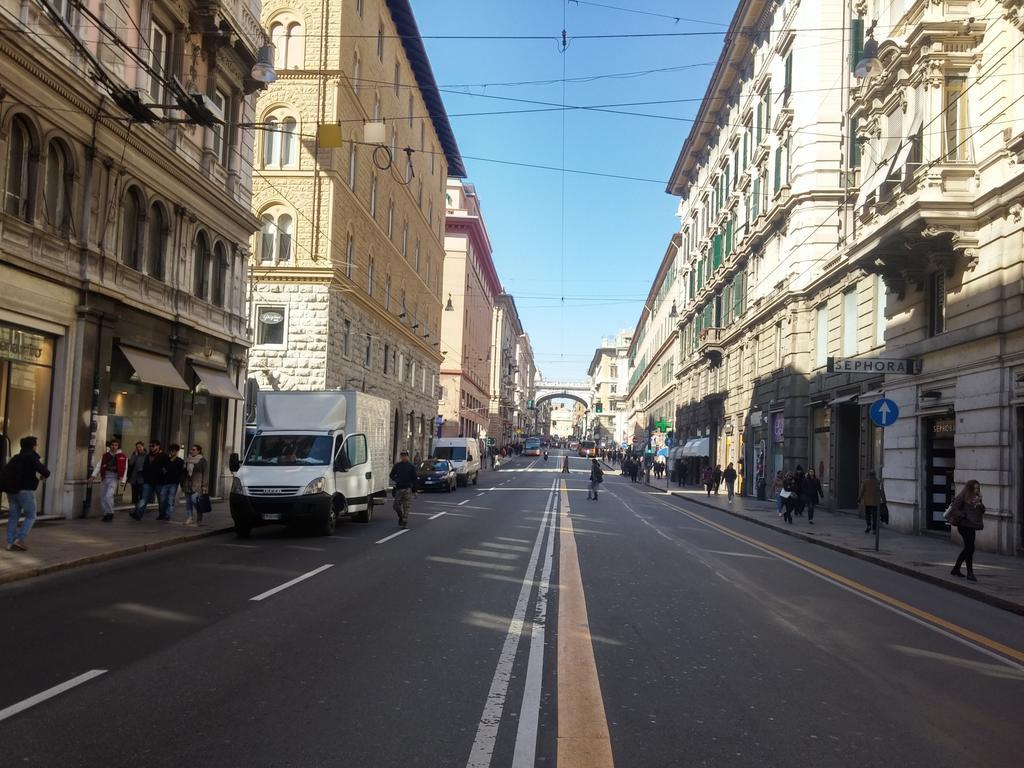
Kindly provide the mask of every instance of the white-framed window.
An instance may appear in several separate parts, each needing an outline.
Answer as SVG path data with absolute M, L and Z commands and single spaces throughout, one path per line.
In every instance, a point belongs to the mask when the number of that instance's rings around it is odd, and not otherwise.
M 151 71 L 149 78 L 149 92 L 153 102 L 157 104 L 164 104 L 168 97 L 166 83 L 171 67 L 171 35 L 164 27 L 154 22 L 151 26 L 149 38 L 149 63 Z
M 46 0 L 47 4 L 66 22 L 71 23 L 72 21 L 74 7 L 71 2 L 71 0 Z
M 229 122 L 231 111 L 231 99 L 227 93 L 217 88 L 211 97 L 212 110 L 217 119 L 213 127 L 213 143 L 212 150 L 219 163 L 224 167 L 228 166 L 232 147 L 230 139 L 232 132 Z
M 71 221 L 71 201 L 73 185 L 73 177 L 70 152 L 62 141 L 53 138 L 49 143 L 47 149 L 44 188 L 44 209 L 48 225 L 64 236 L 68 233 Z
M 260 262 L 267 265 L 272 264 L 286 263 L 291 262 L 294 237 L 294 219 L 289 213 L 281 213 L 276 217 L 270 213 L 266 213 L 262 217 L 260 253 Z
M 298 146 L 297 137 L 297 121 L 292 117 L 285 117 L 279 121 L 274 115 L 264 120 L 263 129 L 263 159 L 265 168 L 290 167 L 297 165 Z
M 815 367 L 822 367 L 826 365 L 828 354 L 828 309 L 827 304 L 822 304 L 817 307 L 815 314 Z
M 279 20 L 272 23 L 270 27 L 270 37 L 275 53 L 275 68 L 280 69 L 298 69 L 302 67 L 304 55 L 304 41 L 303 28 L 300 22 L 293 20 Z
M 256 345 L 264 347 L 285 348 L 287 341 L 287 321 L 288 311 L 286 305 L 256 305 Z
M 971 162 L 973 158 L 969 112 L 969 102 L 967 78 L 962 76 L 950 76 L 945 79 L 944 96 L 944 153 L 946 161 L 955 162 Z
M 35 190 L 37 163 L 33 159 L 34 145 L 33 134 L 26 119 L 19 115 L 12 120 L 8 138 L 7 176 L 5 191 L 4 210 L 9 214 L 30 222 L 34 219 L 33 197 Z
M 845 357 L 857 354 L 857 292 L 855 288 L 845 292 L 842 297 L 843 319 L 842 353 Z
M 210 291 L 210 270 L 212 257 L 209 239 L 205 232 L 201 231 L 197 234 L 192 246 L 193 266 L 193 292 L 197 299 L 208 300 Z

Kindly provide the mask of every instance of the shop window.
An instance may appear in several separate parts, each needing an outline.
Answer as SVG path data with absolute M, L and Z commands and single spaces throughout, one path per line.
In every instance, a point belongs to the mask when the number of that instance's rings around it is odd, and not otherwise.
M 150 209 L 147 221 L 146 252 L 146 273 L 159 280 L 164 280 L 165 257 L 168 227 L 168 222 L 164 209 L 161 205 L 154 203 Z
M 122 207 L 121 248 L 121 260 L 123 264 L 133 269 L 140 269 L 141 231 L 144 206 L 140 192 L 137 187 L 130 187 L 125 195 Z
M 284 306 L 277 306 L 266 305 L 257 307 L 257 337 L 256 341 L 258 345 L 281 346 L 286 345 L 286 328 L 287 312 Z
M 46 164 L 46 175 L 44 188 L 45 210 L 48 224 L 64 236 L 69 233 L 71 222 L 71 204 L 73 177 L 70 154 L 65 144 L 57 139 L 49 143 Z
M 33 135 L 28 122 L 25 118 L 18 116 L 12 122 L 8 140 L 7 177 L 6 181 L 4 211 L 31 223 L 34 214 L 32 202 L 37 164 L 33 158 L 35 154 Z
M 209 240 L 204 232 L 199 232 L 193 243 L 193 292 L 196 298 L 205 300 L 209 299 L 210 281 L 210 272 L 211 258 Z
M 219 307 L 224 307 L 225 303 L 226 285 L 226 275 L 228 267 L 228 261 L 225 248 L 222 243 L 217 243 L 214 249 L 212 268 L 212 285 L 211 298 L 213 303 Z
M 946 307 L 945 274 L 940 271 L 932 274 L 929 279 L 928 302 L 929 336 L 935 336 L 941 334 L 946 330 Z

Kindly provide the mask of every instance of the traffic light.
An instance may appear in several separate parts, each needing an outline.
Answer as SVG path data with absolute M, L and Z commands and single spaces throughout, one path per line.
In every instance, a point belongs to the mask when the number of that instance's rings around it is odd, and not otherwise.
M 603 404 L 601 401 L 597 401 L 595 405 L 595 409 L 596 413 L 603 413 Z
M 534 400 L 530 399 L 527 402 L 527 409 L 533 409 L 534 407 Z

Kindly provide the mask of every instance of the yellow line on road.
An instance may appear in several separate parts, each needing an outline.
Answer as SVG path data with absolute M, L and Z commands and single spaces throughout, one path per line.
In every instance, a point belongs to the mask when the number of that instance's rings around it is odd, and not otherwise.
M 593 648 L 578 556 L 570 513 L 567 487 L 563 479 L 560 493 L 559 582 L 557 664 L 558 693 L 557 768 L 610 768 L 614 765 L 607 722 Z
M 789 553 L 775 546 L 732 530 L 687 510 L 663 502 L 659 502 L 670 508 L 681 512 L 692 519 L 703 523 L 737 540 L 741 541 L 819 574 L 848 588 L 949 632 L 1016 661 L 1024 663 L 1024 652 L 1000 643 L 954 623 L 869 587 L 826 568 Z

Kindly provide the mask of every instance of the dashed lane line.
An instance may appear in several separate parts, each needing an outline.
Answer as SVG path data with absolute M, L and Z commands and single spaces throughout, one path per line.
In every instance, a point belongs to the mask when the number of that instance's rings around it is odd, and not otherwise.
M 7 707 L 0 711 L 0 721 L 5 720 L 42 702 L 55 697 L 69 690 L 106 673 L 108 670 L 94 669 Z
M 332 567 L 334 564 L 326 564 L 315 569 L 285 583 L 249 599 L 251 601 L 261 601 L 314 576 Z

